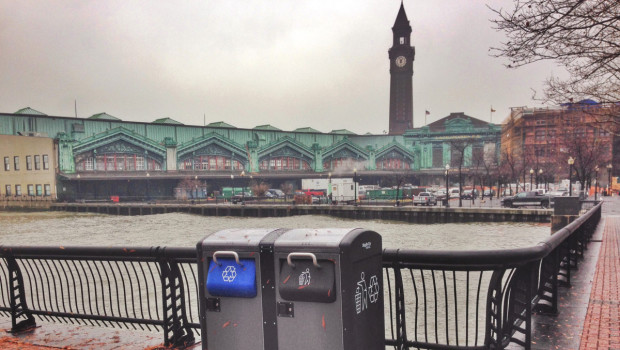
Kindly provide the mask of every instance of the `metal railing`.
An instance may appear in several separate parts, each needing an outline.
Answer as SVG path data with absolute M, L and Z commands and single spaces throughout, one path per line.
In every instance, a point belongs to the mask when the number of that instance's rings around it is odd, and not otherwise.
M 442 251 L 385 249 L 383 255 L 386 328 L 385 346 L 396 349 L 426 348 L 431 349 L 497 349 L 514 342 L 529 350 L 531 344 L 532 312 L 558 313 L 558 287 L 570 284 L 571 269 L 576 267 L 600 219 L 602 202 L 598 204 L 575 221 L 534 247 L 503 250 L 469 251 Z M 120 327 L 163 332 L 165 346 L 190 344 L 199 337 L 198 288 L 196 252 L 195 248 L 49 247 L 11 247 L 1 246 L 0 255 L 0 314 L 12 318 L 12 331 L 17 332 L 36 325 L 35 319 L 110 327 Z

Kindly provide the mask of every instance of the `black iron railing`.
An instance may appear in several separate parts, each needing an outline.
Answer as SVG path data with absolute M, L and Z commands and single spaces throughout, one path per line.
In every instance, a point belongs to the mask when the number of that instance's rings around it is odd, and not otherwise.
M 397 349 L 425 348 L 430 349 L 489 349 L 503 348 L 511 342 L 530 349 L 533 312 L 557 313 L 557 294 L 559 286 L 570 284 L 570 270 L 576 267 L 600 219 L 602 203 L 598 203 L 584 215 L 536 246 L 516 249 L 485 251 L 442 251 L 386 249 L 383 256 L 386 317 L 386 347 Z M 0 248 L 0 314 L 12 318 L 12 331 L 18 331 L 34 326 L 37 318 L 41 320 L 149 330 L 163 332 L 165 345 L 184 345 L 199 338 L 198 289 L 195 248 L 9 247 Z

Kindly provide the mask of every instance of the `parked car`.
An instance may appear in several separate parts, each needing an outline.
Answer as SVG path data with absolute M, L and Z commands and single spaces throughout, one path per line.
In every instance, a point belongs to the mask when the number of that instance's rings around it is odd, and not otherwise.
M 549 208 L 551 201 L 549 195 L 541 195 L 534 191 L 527 192 L 521 192 L 514 196 L 506 197 L 501 200 L 502 206 L 504 207 L 513 208 L 525 206 L 539 206 L 543 208 Z
M 446 190 L 444 189 L 439 189 L 435 194 L 436 199 L 439 200 L 445 200 L 446 198 Z
M 458 198 L 460 195 L 460 190 L 457 188 L 451 188 L 449 192 L 449 197 L 452 198 Z
M 428 206 L 433 205 L 437 205 L 437 199 L 434 195 L 429 192 L 421 192 L 416 196 L 414 197 L 413 202 L 414 206 L 420 205 L 424 205 Z
M 268 189 L 265 195 L 271 198 L 285 198 L 285 194 L 282 190 L 278 189 Z
M 241 202 L 252 200 L 254 199 L 253 194 L 250 192 L 243 192 L 245 193 L 237 194 L 233 195 L 231 198 L 231 202 L 234 204 Z
M 462 199 L 476 199 L 478 196 L 478 191 L 476 190 L 464 190 L 462 195 L 461 196 Z
M 483 191 L 485 197 L 488 197 L 495 196 L 495 194 L 496 194 L 494 190 L 490 189 L 486 189 L 485 191 L 484 189 L 484 193 Z

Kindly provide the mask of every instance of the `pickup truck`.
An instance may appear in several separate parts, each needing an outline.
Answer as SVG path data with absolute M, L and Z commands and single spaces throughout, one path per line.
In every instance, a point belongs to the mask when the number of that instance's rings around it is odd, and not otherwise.
M 503 198 L 501 202 L 503 207 L 513 208 L 517 207 L 526 206 L 539 206 L 543 208 L 549 208 L 550 204 L 550 197 L 544 194 L 540 194 L 534 190 L 529 192 L 523 192 L 516 194 L 518 195 Z
M 429 192 L 421 192 L 416 196 L 414 197 L 413 202 L 414 206 L 420 205 L 424 205 L 428 206 L 433 205 L 437 205 L 437 200 L 435 196 Z

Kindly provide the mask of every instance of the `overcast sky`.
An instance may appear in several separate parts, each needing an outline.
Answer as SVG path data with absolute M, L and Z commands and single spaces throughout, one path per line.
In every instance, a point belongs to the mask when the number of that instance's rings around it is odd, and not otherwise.
M 381 133 L 389 127 L 389 69 L 388 50 L 392 42 L 392 27 L 400 5 L 400 0 L 244 0 L 130 1 L 0 0 L 0 112 L 11 113 L 28 106 L 49 115 L 74 116 L 74 99 L 79 118 L 105 112 L 124 120 L 150 122 L 161 117 L 169 117 L 185 124 L 200 125 L 221 120 L 244 129 L 267 123 L 286 130 L 309 126 L 324 132 L 343 128 L 359 133 Z M 503 60 L 489 56 L 489 47 L 498 45 L 505 37 L 492 29 L 492 13 L 485 5 L 511 7 L 511 0 L 482 1 L 466 0 L 403 0 L 412 29 L 412 42 L 416 49 L 414 65 L 414 123 L 416 128 L 424 124 L 426 109 L 430 112 L 428 123 L 454 112 L 463 112 L 478 119 L 489 120 L 491 106 L 498 111 L 492 115 L 494 123 L 503 120 L 514 106 L 541 106 L 532 98 L 532 89 L 539 90 L 546 76 L 564 74 L 551 64 L 538 64 L 516 70 L 505 69 Z

